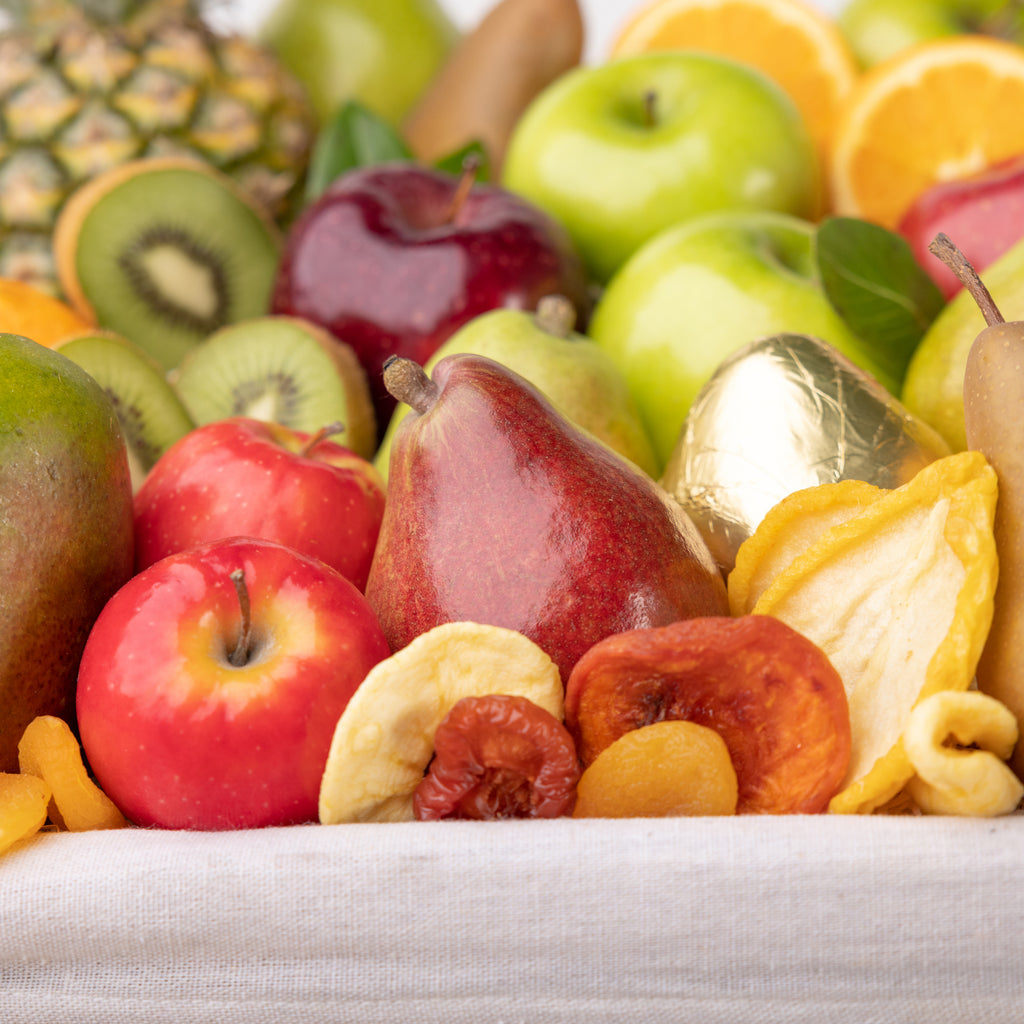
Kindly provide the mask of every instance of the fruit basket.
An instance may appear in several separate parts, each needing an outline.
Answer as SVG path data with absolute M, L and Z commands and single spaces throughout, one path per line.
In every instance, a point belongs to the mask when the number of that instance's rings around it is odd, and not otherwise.
M 5 856 L 0 941 L 1 1021 L 194 1021 L 513 1022 L 755 1022 L 987 1024 L 1018 1019 L 1024 991 L 1020 921 L 1024 912 L 1024 819 L 986 820 L 912 817 L 791 816 L 618 822 L 574 821 L 316 826 L 205 834 L 143 830 L 40 835 Z

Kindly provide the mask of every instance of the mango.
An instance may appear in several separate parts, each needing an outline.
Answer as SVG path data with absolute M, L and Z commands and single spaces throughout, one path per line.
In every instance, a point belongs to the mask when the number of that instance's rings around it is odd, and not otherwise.
M 0 772 L 18 771 L 18 742 L 29 723 L 38 715 L 49 714 L 74 723 L 74 697 L 78 666 L 88 633 L 105 602 L 131 576 L 133 563 L 132 494 L 126 446 L 112 401 L 92 377 L 60 353 L 19 335 L 0 334 Z

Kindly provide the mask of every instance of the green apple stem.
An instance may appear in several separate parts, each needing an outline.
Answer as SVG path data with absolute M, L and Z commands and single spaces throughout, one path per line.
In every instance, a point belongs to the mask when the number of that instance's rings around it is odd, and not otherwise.
M 238 642 L 229 657 L 230 664 L 235 667 L 241 667 L 247 664 L 251 653 L 251 608 L 248 590 L 245 581 L 243 569 L 235 569 L 230 575 L 238 597 L 241 615 L 240 632 Z
M 392 354 L 383 364 L 383 377 L 386 390 L 400 402 L 404 403 L 421 415 L 429 411 L 437 400 L 440 390 L 437 385 L 415 361 Z
M 464 159 L 462 165 L 462 172 L 445 217 L 445 222 L 450 223 L 454 222 L 471 190 L 476 183 L 480 167 L 480 159 L 477 153 L 469 153 Z
M 345 428 L 344 424 L 339 421 L 336 421 L 321 428 L 309 437 L 299 450 L 298 454 L 302 456 L 307 456 L 321 441 L 344 432 Z
M 576 320 L 576 310 L 572 302 L 566 296 L 559 294 L 553 294 L 542 297 L 538 302 L 535 319 L 538 326 L 547 333 L 562 339 L 569 338 Z
M 940 232 L 928 246 L 930 252 L 941 260 L 950 268 L 974 299 L 981 311 L 988 326 L 993 326 L 1005 322 L 990 293 L 973 266 L 963 253 L 944 232 Z

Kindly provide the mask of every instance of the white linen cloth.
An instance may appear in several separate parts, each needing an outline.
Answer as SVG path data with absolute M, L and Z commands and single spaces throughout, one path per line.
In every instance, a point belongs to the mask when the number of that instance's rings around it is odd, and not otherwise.
M 425 1024 L 698 1024 L 1011 1024 L 1024 1020 L 1024 819 L 806 817 L 309 826 L 216 834 L 144 831 L 41 835 L 0 856 L 0 1022 L 163 1023 L 279 1022 Z

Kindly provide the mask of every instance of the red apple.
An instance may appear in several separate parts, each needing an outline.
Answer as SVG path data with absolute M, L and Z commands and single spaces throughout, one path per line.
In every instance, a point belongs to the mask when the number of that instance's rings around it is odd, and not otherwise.
M 461 178 L 413 163 L 395 163 L 355 169 L 338 178 L 294 223 L 286 240 L 272 299 L 273 312 L 300 316 L 324 326 L 354 349 L 369 377 L 381 433 L 386 426 L 396 403 L 383 386 L 382 369 L 386 357 L 397 354 L 423 364 L 456 329 L 483 311 L 503 307 L 533 310 L 541 297 L 555 292 L 566 295 L 584 318 L 590 303 L 587 280 L 579 257 L 563 227 L 531 202 L 497 185 L 474 182 L 472 168 Z
M 1024 237 L 1024 155 L 994 165 L 978 174 L 966 178 L 935 184 L 920 195 L 903 216 L 897 230 L 906 239 L 918 261 L 934 280 L 948 300 L 963 287 L 953 272 L 939 259 L 928 250 L 928 245 L 941 231 L 953 239 L 976 269 L 983 270 Z
M 90 633 L 79 669 L 77 708 L 83 750 L 99 784 L 129 819 L 141 826 L 207 830 L 285 825 L 317 819 L 320 783 L 337 719 L 370 669 L 390 654 L 381 629 L 365 598 L 348 580 L 322 563 L 276 543 L 249 538 L 232 538 L 168 557 L 136 575 L 107 602 Z
M 366 582 L 383 514 L 386 490 L 378 472 L 369 461 L 322 435 L 308 435 L 277 424 L 236 416 L 195 428 L 173 445 L 153 466 L 135 497 L 134 510 L 137 572 L 166 556 L 228 536 L 245 535 L 273 540 L 328 563 L 362 590 Z

